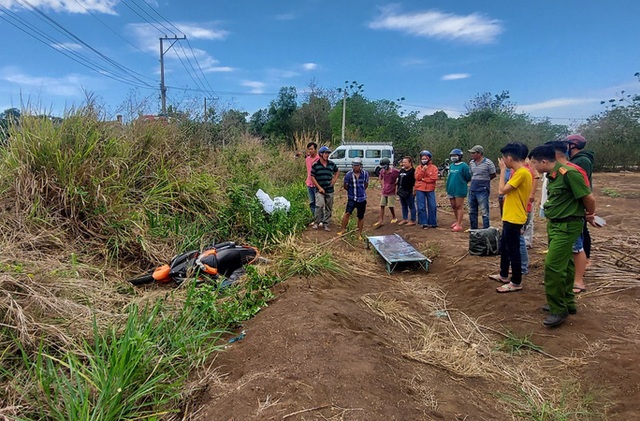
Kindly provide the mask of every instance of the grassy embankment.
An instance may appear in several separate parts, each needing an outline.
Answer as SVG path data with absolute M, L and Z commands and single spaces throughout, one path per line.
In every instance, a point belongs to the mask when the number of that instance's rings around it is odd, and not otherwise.
M 254 315 L 271 297 L 270 287 L 281 279 L 271 266 L 251 268 L 240 284 L 221 291 L 214 285 L 135 289 L 125 280 L 171 258 L 174 254 L 218 241 L 231 240 L 250 243 L 267 252 L 275 252 L 280 242 L 304 227 L 309 218 L 303 182 L 304 164 L 287 151 L 264 148 L 256 139 L 242 138 L 223 150 L 215 150 L 182 132 L 178 126 L 153 124 L 122 126 L 101 122 L 88 110 L 79 110 L 57 125 L 45 119 L 24 117 L 8 143 L 0 149 L 0 188 L 2 200 L 0 223 L 0 397 L 1 415 L 26 419 L 101 420 L 176 418 L 187 408 L 197 388 L 189 375 L 221 347 L 220 335 Z M 289 214 L 266 215 L 253 195 L 260 187 L 272 196 L 283 195 L 293 203 Z

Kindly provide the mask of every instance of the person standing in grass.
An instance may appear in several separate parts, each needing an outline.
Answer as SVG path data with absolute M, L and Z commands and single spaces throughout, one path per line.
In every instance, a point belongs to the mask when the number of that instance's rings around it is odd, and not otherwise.
M 334 186 L 337 180 L 339 174 L 337 165 L 328 159 L 331 151 L 327 146 L 322 146 L 319 150 L 319 159 L 312 165 L 311 172 L 311 178 L 317 190 L 315 198 L 316 204 L 315 221 L 311 228 L 316 229 L 323 227 L 325 231 L 330 231 L 329 226 L 331 220 L 334 194 Z
M 449 174 L 446 181 L 446 189 L 456 221 L 451 226 L 452 231 L 457 232 L 463 231 L 462 222 L 464 211 L 464 200 L 468 192 L 468 184 L 471 179 L 471 174 L 468 165 L 462 160 L 463 154 L 462 149 L 453 149 L 450 153 L 450 159 L 451 163 L 449 167 Z
M 398 223 L 398 225 L 406 225 L 411 226 L 415 225 L 416 221 L 415 194 L 414 195 L 415 175 L 415 169 L 413 165 L 413 158 L 409 156 L 405 156 L 402 160 L 402 167 L 399 174 L 397 194 L 401 204 L 403 220 Z
M 490 278 L 503 284 L 495 290 L 499 293 L 517 292 L 521 290 L 522 272 L 520 248 L 521 240 L 521 231 L 527 219 L 527 209 L 533 181 L 530 171 L 525 167 L 522 157 L 528 155 L 528 148 L 523 143 L 509 143 L 500 150 L 503 156 L 499 160 L 500 173 L 499 184 L 499 194 L 504 195 L 504 205 L 502 218 L 503 224 L 502 236 L 500 242 L 500 273 L 496 275 L 490 275 Z M 511 170 L 512 175 L 507 182 L 506 178 L 506 168 Z M 513 274 L 509 280 L 509 270 L 510 266 Z
M 540 173 L 547 173 L 548 182 L 547 200 L 544 207 L 545 216 L 548 220 L 547 226 L 548 240 L 548 251 L 545 258 L 544 277 L 544 284 L 547 303 L 542 309 L 550 312 L 543 322 L 546 327 L 555 327 L 565 322 L 569 314 L 576 314 L 577 311 L 573 289 L 575 270 L 572 254 L 573 246 L 583 230 L 584 219 L 594 226 L 596 203 L 590 189 L 582 175 L 577 169 L 557 162 L 555 148 L 550 145 L 542 145 L 533 149 L 530 154 L 532 166 Z
M 346 228 L 350 217 L 354 210 L 356 210 L 358 234 L 358 239 L 363 239 L 364 216 L 366 211 L 367 197 L 366 193 L 369 183 L 369 176 L 368 172 L 362 169 L 362 160 L 356 157 L 352 162 L 352 170 L 345 175 L 343 183 L 343 187 L 347 192 L 347 203 L 345 212 L 342 218 L 341 230 L 336 235 L 343 236 L 346 232 Z
M 316 201 L 315 198 L 316 192 L 316 188 L 311 178 L 311 169 L 313 165 L 318 159 L 317 147 L 318 147 L 317 143 L 313 142 L 309 142 L 307 145 L 307 153 L 305 161 L 306 165 L 307 173 L 306 183 L 308 194 L 309 206 L 313 217 L 315 218 Z
M 415 175 L 416 181 L 414 189 L 416 193 L 417 208 L 418 216 L 418 223 L 421 224 L 423 229 L 432 228 L 437 228 L 437 208 L 435 192 L 436 184 L 438 177 L 438 168 L 433 164 L 431 151 L 426 150 L 420 151 L 420 163 L 415 171 Z
M 396 188 L 398 180 L 399 172 L 396 168 L 391 166 L 389 158 L 382 158 L 380 161 L 381 169 L 379 175 L 379 177 L 382 188 L 380 203 L 380 209 L 378 221 L 373 224 L 374 227 L 379 227 L 384 225 L 384 215 L 385 207 L 388 207 L 392 218 L 390 222 L 393 224 L 397 222 L 394 208 L 396 195 Z

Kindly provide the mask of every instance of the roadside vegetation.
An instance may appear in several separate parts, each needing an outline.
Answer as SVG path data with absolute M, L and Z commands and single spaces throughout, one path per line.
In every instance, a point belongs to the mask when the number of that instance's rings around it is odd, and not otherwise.
M 0 114 L 0 408 L 0 415 L 11 418 L 67 420 L 174 419 L 189 418 L 202 384 L 216 372 L 207 363 L 212 355 L 226 345 L 231 332 L 269 303 L 272 286 L 290 277 L 342 276 L 342 266 L 326 247 L 304 248 L 295 237 L 310 222 L 302 152 L 310 139 L 322 144 L 339 144 L 342 101 L 332 92 L 313 85 L 300 105 L 294 88 L 283 88 L 269 108 L 251 115 L 235 110 L 212 109 L 206 119 L 194 112 L 172 110 L 172 121 L 118 123 L 107 121 L 102 110 L 93 101 L 58 118 L 12 109 Z M 368 100 L 361 87 L 346 96 L 347 140 L 393 141 L 398 156 L 429 148 L 440 162 L 454 146 L 466 149 L 481 143 L 492 156 L 506 141 L 519 140 L 532 146 L 568 133 L 568 128 L 515 113 L 507 92 L 498 95 L 480 94 L 469 102 L 466 115 L 452 119 L 442 111 L 430 115 L 404 114 L 401 101 Z M 125 280 L 170 260 L 173 255 L 227 239 L 257 247 L 274 262 L 250 268 L 239 283 L 223 290 L 212 284 L 134 288 Z M 592 147 L 605 158 L 596 161 L 600 167 L 627 168 L 637 167 L 640 138 L 637 97 L 628 97 L 625 102 L 604 111 L 581 127 Z M 255 196 L 257 189 L 290 200 L 290 212 L 265 213 Z M 527 337 L 513 336 L 501 345 L 511 352 L 537 350 Z M 427 358 L 418 352 L 413 359 Z

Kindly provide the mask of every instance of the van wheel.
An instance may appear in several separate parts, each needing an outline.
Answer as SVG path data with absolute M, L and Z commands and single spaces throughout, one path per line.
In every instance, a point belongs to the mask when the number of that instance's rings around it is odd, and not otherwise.
M 374 171 L 374 175 L 377 177 L 379 177 L 380 171 L 381 171 L 381 167 L 379 166 L 377 166 Z

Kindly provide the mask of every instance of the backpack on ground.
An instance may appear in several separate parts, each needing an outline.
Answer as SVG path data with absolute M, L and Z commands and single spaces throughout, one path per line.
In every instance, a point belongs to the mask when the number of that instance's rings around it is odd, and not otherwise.
M 499 254 L 499 230 L 493 226 L 485 229 L 471 229 L 469 232 L 469 255 L 490 256 Z

